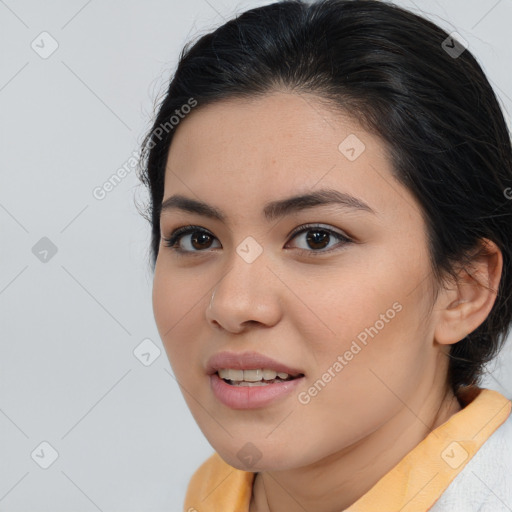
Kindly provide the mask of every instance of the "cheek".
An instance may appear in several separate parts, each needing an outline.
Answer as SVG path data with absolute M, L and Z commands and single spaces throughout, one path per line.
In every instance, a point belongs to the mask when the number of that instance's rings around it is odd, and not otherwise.
M 182 302 L 178 300 L 177 293 L 178 285 L 177 280 L 170 277 L 172 274 L 164 272 L 161 265 L 157 264 L 155 270 L 152 295 L 153 309 L 155 320 L 162 340 L 165 344 L 168 337 L 168 333 L 172 331 L 172 326 L 175 324 L 179 314 L 179 309 Z
M 401 293 L 397 282 L 392 282 L 392 274 L 386 269 L 374 268 L 372 273 L 366 267 L 346 264 L 344 267 L 311 277 L 302 283 L 304 292 L 300 296 L 307 308 L 295 308 L 295 321 L 300 328 L 299 332 L 306 339 L 311 349 L 324 364 L 330 359 L 350 349 L 353 340 L 359 340 L 361 345 L 370 338 L 371 333 L 389 331 L 391 325 L 396 322 L 399 314 Z
M 420 287 L 412 294 L 410 283 L 417 270 L 401 271 L 398 264 L 379 267 L 373 271 L 341 273 L 327 284 L 318 279 L 308 290 L 308 306 L 317 313 L 325 327 L 314 336 L 311 324 L 322 325 L 313 315 L 297 317 L 296 321 L 301 327 L 299 332 L 306 334 L 312 370 L 308 385 L 313 385 L 315 389 L 311 389 L 313 407 L 326 411 L 339 410 L 340 406 L 362 416 L 392 410 L 399 402 L 390 390 L 407 393 L 412 383 L 421 379 L 428 353 L 428 332 L 422 327 L 422 314 L 426 313 L 425 290 Z
M 163 258 L 157 262 L 154 275 L 152 298 L 154 315 L 157 326 L 161 334 L 165 334 L 163 341 L 170 337 L 180 328 L 182 323 L 187 321 L 187 317 L 195 316 L 196 320 L 202 306 L 204 315 L 204 305 L 207 298 L 208 284 L 202 276 L 192 273 L 186 269 L 181 269 L 176 266 L 171 265 Z
M 323 432 L 324 435 L 308 441 L 307 457 L 315 458 L 319 453 L 326 455 L 334 450 L 343 448 L 370 434 L 386 422 L 403 408 L 403 401 L 408 402 L 407 394 L 421 382 L 425 357 L 417 340 L 408 338 L 408 328 L 407 311 L 403 308 L 388 324 L 376 334 L 373 330 L 361 331 L 367 334 L 366 344 L 349 334 L 345 337 L 341 337 L 318 357 L 316 368 L 309 376 L 307 385 L 298 399 L 300 404 L 295 416 L 304 431 L 295 435 L 303 435 L 307 432 Z
M 203 314 L 206 300 L 205 294 L 206 292 L 200 284 L 191 282 L 178 270 L 168 271 L 157 263 L 154 276 L 152 298 L 155 321 L 170 363 L 175 373 L 181 373 L 182 366 L 189 362 L 188 366 L 191 367 L 190 361 L 199 362 L 199 356 L 194 352 L 197 348 L 193 341 L 200 338 L 194 335 L 194 329 L 199 325 L 198 315 Z

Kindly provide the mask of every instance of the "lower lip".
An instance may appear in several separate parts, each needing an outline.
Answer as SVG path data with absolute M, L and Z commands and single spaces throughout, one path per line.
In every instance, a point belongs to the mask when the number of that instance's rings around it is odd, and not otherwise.
M 210 376 L 211 389 L 218 400 L 228 407 L 235 409 L 250 409 L 263 407 L 284 396 L 290 393 L 296 389 L 305 377 L 299 377 L 292 380 L 260 386 L 233 386 L 228 384 L 215 373 Z

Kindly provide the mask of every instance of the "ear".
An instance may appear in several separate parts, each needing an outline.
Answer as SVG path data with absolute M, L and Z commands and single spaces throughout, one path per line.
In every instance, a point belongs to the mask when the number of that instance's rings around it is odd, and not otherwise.
M 501 276 L 503 264 L 502 253 L 495 243 L 487 239 L 482 239 L 480 246 L 472 257 L 469 268 L 463 268 L 458 274 L 458 278 L 451 287 L 443 288 L 439 293 L 435 307 L 438 314 L 437 322 L 434 333 L 434 338 L 439 344 L 446 345 L 453 344 L 461 340 L 480 326 L 488 316 L 494 304 Z

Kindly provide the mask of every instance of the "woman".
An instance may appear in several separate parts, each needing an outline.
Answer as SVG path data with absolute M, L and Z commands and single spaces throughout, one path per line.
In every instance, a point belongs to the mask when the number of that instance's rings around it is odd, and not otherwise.
M 247 11 L 183 50 L 180 61 L 145 144 L 141 179 L 149 187 L 154 273 L 153 305 L 157 326 L 176 377 L 193 416 L 216 452 L 193 474 L 183 510 L 203 512 L 334 511 L 492 511 L 512 509 L 511 401 L 501 394 L 478 386 L 484 364 L 497 354 L 507 336 L 511 323 L 512 151 L 508 130 L 492 88 L 466 46 L 427 20 L 399 8 L 375 0 L 325 0 L 310 4 L 287 0 Z

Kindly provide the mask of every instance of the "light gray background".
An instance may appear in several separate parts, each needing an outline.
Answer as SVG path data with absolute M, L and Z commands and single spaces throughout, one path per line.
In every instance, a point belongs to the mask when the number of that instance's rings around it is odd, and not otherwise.
M 152 276 L 148 266 L 149 227 L 134 206 L 134 198 L 146 198 L 129 163 L 151 121 L 154 101 L 164 89 L 184 42 L 217 26 L 234 13 L 271 2 L 226 0 L 72 1 L 54 0 L 50 2 L 0 0 L 0 142 L 0 227 L 0 304 L 1 340 L 0 377 L 0 511 L 181 511 L 188 478 L 212 450 L 190 415 L 172 373 L 155 326 L 151 306 Z M 423 14 L 450 31 L 458 31 L 483 65 L 508 112 L 512 112 L 511 0 L 404 0 L 397 3 Z M 512 397 L 512 352 L 509 344 L 484 384 Z M 130 173 L 101 201 L 92 192 L 125 164 Z M 44 253 L 46 241 L 36 245 L 45 236 L 58 248 L 55 255 Z M 41 442 L 49 443 L 59 456 L 46 470 L 39 466 L 52 462 L 51 448 Z M 148 338 L 140 351 L 151 354 L 137 358 L 133 350 Z M 58 48 L 50 57 L 45 54 L 56 40 Z

